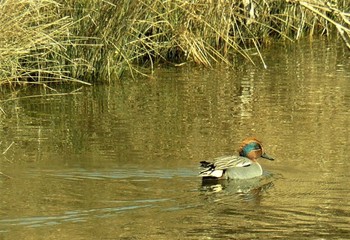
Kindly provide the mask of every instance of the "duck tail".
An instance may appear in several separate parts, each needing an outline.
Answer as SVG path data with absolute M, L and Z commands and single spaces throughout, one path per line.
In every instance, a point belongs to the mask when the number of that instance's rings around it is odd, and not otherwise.
M 201 166 L 199 166 L 203 169 L 199 174 L 200 177 L 211 177 L 218 178 L 222 177 L 224 171 L 222 170 L 216 170 L 215 167 L 214 163 L 209 162 L 205 161 L 202 161 L 200 162 Z
M 207 169 L 215 169 L 215 168 L 214 164 L 206 161 L 202 161 L 200 162 L 201 166 L 200 167 Z

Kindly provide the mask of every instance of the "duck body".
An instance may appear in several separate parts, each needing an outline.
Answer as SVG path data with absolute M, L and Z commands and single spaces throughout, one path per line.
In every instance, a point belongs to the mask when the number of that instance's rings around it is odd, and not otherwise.
M 212 178 L 217 179 L 248 179 L 261 176 L 263 174 L 263 170 L 261 166 L 257 161 L 257 158 L 261 157 L 270 160 L 274 160 L 265 153 L 260 141 L 255 138 L 246 138 L 242 143 L 239 150 L 239 156 L 231 155 L 233 156 L 224 156 L 216 158 L 210 161 L 200 161 L 202 169 L 198 175 L 204 179 Z

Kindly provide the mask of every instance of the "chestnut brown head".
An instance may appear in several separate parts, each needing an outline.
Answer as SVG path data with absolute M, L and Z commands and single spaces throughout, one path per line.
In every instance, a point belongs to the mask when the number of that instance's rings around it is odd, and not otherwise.
M 252 160 L 255 160 L 260 157 L 265 158 L 269 160 L 273 160 L 275 159 L 271 157 L 266 154 L 263 147 L 261 142 L 255 138 L 246 138 L 242 143 L 239 149 L 239 155 L 245 157 L 246 157 Z

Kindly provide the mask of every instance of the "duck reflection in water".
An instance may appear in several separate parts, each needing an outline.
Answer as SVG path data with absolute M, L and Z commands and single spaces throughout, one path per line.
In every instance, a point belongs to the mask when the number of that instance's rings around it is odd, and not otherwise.
M 271 174 L 264 174 L 264 177 L 250 179 L 240 180 L 232 179 L 234 180 L 220 179 L 203 179 L 201 184 L 200 191 L 208 193 L 216 193 L 221 192 L 238 194 L 248 201 L 252 200 L 256 200 L 263 193 L 274 186 L 273 182 L 274 178 Z

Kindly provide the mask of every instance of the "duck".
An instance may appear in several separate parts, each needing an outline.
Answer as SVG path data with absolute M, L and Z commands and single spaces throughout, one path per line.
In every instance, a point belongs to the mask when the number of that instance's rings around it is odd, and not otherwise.
M 257 161 L 258 158 L 264 158 L 272 161 L 275 159 L 267 155 L 263 147 L 262 142 L 254 137 L 250 137 L 243 140 L 240 146 L 238 151 L 239 155 L 223 156 L 215 158 L 211 161 L 201 161 L 200 164 L 201 170 L 199 176 L 203 178 L 203 180 L 214 179 L 249 179 L 257 177 L 262 176 L 263 170 L 261 166 Z

